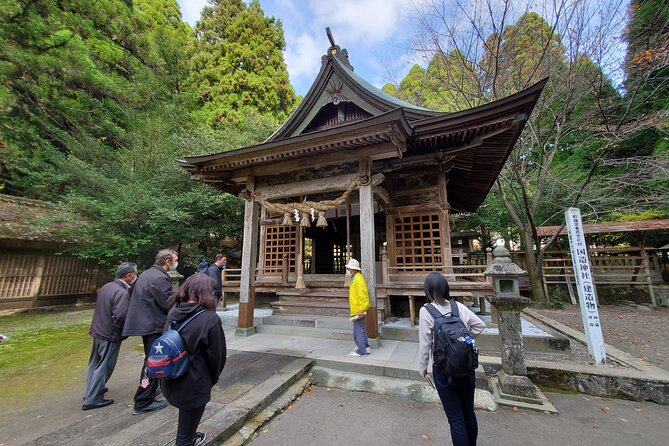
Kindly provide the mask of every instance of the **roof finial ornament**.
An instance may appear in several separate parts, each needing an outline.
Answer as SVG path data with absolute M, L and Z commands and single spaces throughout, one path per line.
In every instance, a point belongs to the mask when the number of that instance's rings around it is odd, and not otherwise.
M 335 41 L 330 28 L 328 27 L 326 27 L 326 34 L 330 42 L 332 48 L 336 46 Z
M 348 59 L 348 53 L 346 49 L 341 49 L 339 45 L 337 45 L 335 41 L 332 33 L 330 28 L 326 26 L 326 34 L 330 43 L 330 47 L 328 50 L 327 55 L 323 57 L 322 61 L 325 62 L 328 56 L 332 56 L 336 57 L 345 65 L 351 70 L 354 70 Z

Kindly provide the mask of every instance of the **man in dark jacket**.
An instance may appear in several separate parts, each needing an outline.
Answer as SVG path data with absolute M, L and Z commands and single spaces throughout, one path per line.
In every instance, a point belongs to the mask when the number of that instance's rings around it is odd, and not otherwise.
M 122 262 L 116 270 L 115 280 L 106 284 L 98 291 L 95 309 L 89 332 L 94 341 L 89 361 L 83 405 L 82 410 L 96 409 L 112 404 L 114 400 L 104 399 L 105 385 L 113 373 L 121 346 L 123 329 L 130 299 L 129 288 L 137 278 L 137 269 L 136 264 L 128 262 Z
M 168 271 L 177 269 L 178 261 L 178 256 L 176 252 L 170 249 L 165 249 L 158 252 L 154 265 L 140 275 L 134 288 L 123 333 L 123 336 L 142 336 L 145 357 L 140 377 L 140 383 L 135 394 L 133 414 L 137 415 L 161 409 L 167 405 L 166 401 L 154 399 L 158 392 L 158 380 L 149 378 L 146 369 L 146 360 L 150 352 L 151 345 L 162 333 L 169 307 L 168 301 L 172 295 L 172 283 Z
M 206 271 L 206 274 L 214 279 L 215 283 L 214 296 L 217 304 L 219 303 L 222 297 L 222 272 L 226 265 L 227 261 L 227 257 L 222 254 L 216 254 L 215 258 L 215 262 L 208 267 Z

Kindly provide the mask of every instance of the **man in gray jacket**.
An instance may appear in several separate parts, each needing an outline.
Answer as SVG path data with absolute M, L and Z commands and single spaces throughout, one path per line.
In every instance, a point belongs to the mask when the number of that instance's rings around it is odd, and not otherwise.
M 157 253 L 154 265 L 140 275 L 134 288 L 123 333 L 123 336 L 142 336 L 145 357 L 140 377 L 140 383 L 135 394 L 133 414 L 137 415 L 161 409 L 167 405 L 166 401 L 154 399 L 159 391 L 159 381 L 148 377 L 146 366 L 146 360 L 149 354 L 152 343 L 162 334 L 169 308 L 169 301 L 172 295 L 172 283 L 168 271 L 177 269 L 178 261 L 178 254 L 172 249 L 163 249 Z
M 116 364 L 122 340 L 122 333 L 130 299 L 129 290 L 131 285 L 137 278 L 137 271 L 136 264 L 128 262 L 122 262 L 116 270 L 115 280 L 106 284 L 98 291 L 95 309 L 89 332 L 94 341 L 89 361 L 82 411 L 106 407 L 114 402 L 110 399 L 104 399 L 105 387 L 113 372 Z

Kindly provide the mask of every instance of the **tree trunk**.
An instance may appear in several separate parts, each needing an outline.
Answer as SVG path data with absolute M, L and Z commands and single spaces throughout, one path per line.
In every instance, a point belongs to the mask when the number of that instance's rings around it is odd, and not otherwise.
M 533 245 L 531 237 L 528 231 L 523 231 L 523 234 L 521 238 L 525 253 L 527 272 L 530 282 L 532 298 L 533 301 L 540 304 L 545 304 L 547 300 L 543 285 L 543 277 L 541 265 L 537 258 L 538 255 L 533 248 Z

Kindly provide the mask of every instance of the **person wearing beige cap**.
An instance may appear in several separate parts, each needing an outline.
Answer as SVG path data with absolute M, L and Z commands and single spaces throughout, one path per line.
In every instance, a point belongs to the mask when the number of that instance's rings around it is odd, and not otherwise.
M 345 267 L 347 271 L 347 275 L 351 275 L 349 290 L 349 299 L 351 319 L 353 322 L 353 335 L 356 345 L 356 349 L 349 354 L 358 357 L 364 356 L 370 353 L 368 339 L 365 328 L 365 322 L 366 312 L 370 307 L 368 289 L 364 278 L 361 273 L 360 263 L 354 259 L 350 259 Z

